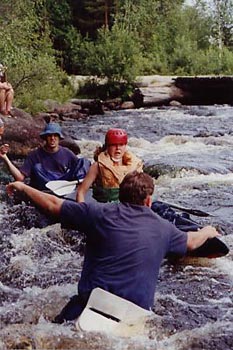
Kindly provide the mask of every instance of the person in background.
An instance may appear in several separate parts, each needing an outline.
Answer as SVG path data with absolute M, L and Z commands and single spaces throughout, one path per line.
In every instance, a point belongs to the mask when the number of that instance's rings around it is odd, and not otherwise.
M 44 129 L 40 134 L 40 136 L 44 141 L 44 145 L 29 153 L 22 166 L 18 169 L 7 156 L 9 145 L 3 145 L 0 149 L 0 157 L 4 161 L 15 180 L 22 181 L 26 178 L 30 178 L 30 184 L 31 186 L 44 191 L 46 183 L 52 180 L 65 180 L 69 181 L 74 180 L 79 180 L 84 178 L 90 166 L 90 161 L 84 158 L 78 158 L 72 151 L 65 147 L 59 145 L 60 140 L 64 139 L 60 125 L 57 123 L 52 122 L 47 124 Z
M 48 214 L 53 215 L 62 223 L 63 227 L 75 229 L 86 234 L 86 247 L 82 272 L 78 285 L 78 295 L 73 296 L 60 314 L 55 317 L 54 322 L 59 323 L 77 318 L 85 307 L 92 290 L 97 287 L 101 288 L 130 301 L 149 311 L 154 306 L 154 296 L 161 263 L 164 257 L 169 253 L 180 255 L 185 255 L 187 250 L 193 250 L 200 246 L 209 238 L 220 236 L 215 227 L 207 226 L 196 232 L 182 232 L 169 222 L 156 215 L 150 208 L 154 189 L 153 179 L 146 173 L 135 171 L 126 175 L 120 184 L 119 195 L 120 202 L 110 203 L 100 203 L 96 202 L 86 203 L 78 203 L 74 201 L 65 200 L 37 190 L 21 182 L 15 182 L 8 185 L 6 190 L 10 196 L 14 191 L 23 192 L 38 206 Z
M 125 130 L 112 128 L 107 131 L 105 138 L 105 143 L 102 148 L 97 149 L 94 155 L 95 163 L 93 163 L 81 185 L 79 185 L 76 198 L 77 202 L 84 202 L 86 194 L 90 187 L 92 186 L 93 194 L 93 198 L 99 202 L 106 202 L 117 201 L 119 198 L 119 187 L 122 180 L 126 174 L 135 170 L 139 172 L 143 172 L 143 161 L 130 152 L 126 150 L 128 139 L 127 134 Z M 169 205 L 157 200 L 152 202 L 152 210 L 163 218 L 175 224 L 180 229 L 187 232 L 191 230 L 194 231 L 198 230 L 201 226 L 190 218 L 188 214 L 184 213 L 177 214 Z M 86 200 L 90 200 L 89 196 Z
M 14 95 L 14 91 L 12 86 L 8 81 L 7 83 L 6 73 L 6 69 L 8 69 L 1 64 L 0 65 L 0 113 L 5 116 L 11 116 L 11 111 Z
M 94 156 L 95 161 L 91 166 L 84 180 L 78 189 L 76 201 L 79 202 L 85 202 L 85 196 L 91 185 L 93 189 L 93 198 L 100 202 L 109 202 L 118 200 L 119 194 L 119 186 L 126 174 L 135 170 L 141 172 L 143 165 L 142 161 L 126 149 L 128 140 L 127 132 L 124 129 L 113 128 L 108 130 L 105 137 L 105 143 L 103 147 L 98 149 L 97 150 Z

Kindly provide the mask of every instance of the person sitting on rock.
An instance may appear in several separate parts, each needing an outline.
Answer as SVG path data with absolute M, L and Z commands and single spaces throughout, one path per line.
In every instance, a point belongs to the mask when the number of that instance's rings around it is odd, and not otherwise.
M 14 91 L 12 86 L 8 81 L 7 83 L 6 74 L 6 67 L 4 67 L 1 63 L 0 66 L 0 113 L 5 116 L 11 116 L 11 112 L 12 104 L 14 96 Z
M 109 202 L 118 200 L 119 196 L 119 186 L 126 174 L 135 170 L 141 172 L 143 165 L 142 161 L 126 149 L 128 138 L 126 131 L 122 129 L 112 128 L 106 133 L 104 146 L 96 151 L 94 158 L 96 161 L 92 164 L 88 173 L 81 185 L 79 187 L 77 194 L 77 202 L 85 202 L 85 196 L 90 187 L 93 186 L 93 198 L 100 202 Z
M 7 155 L 9 145 L 2 145 L 0 148 L 0 158 L 2 158 L 15 180 L 22 181 L 26 178 L 30 178 L 30 184 L 31 186 L 40 190 L 46 190 L 45 184 L 52 180 L 65 180 L 70 181 L 75 180 L 79 180 L 84 178 L 90 166 L 90 161 L 85 158 L 78 158 L 72 151 L 65 147 L 59 145 L 60 140 L 64 139 L 60 125 L 57 123 L 52 122 L 47 124 L 44 129 L 40 134 L 40 136 L 44 141 L 44 145 L 30 152 L 26 158 L 23 165 L 18 169 L 10 160 Z

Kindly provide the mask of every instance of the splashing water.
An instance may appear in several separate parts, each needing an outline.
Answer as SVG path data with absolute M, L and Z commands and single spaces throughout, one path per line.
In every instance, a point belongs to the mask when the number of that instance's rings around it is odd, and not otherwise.
M 83 155 L 91 159 L 96 146 L 102 145 L 106 131 L 111 127 L 124 127 L 129 135 L 129 148 L 144 160 L 146 166 L 156 174 L 156 196 L 165 201 L 188 207 L 197 208 L 215 215 L 210 218 L 194 218 L 202 224 L 220 225 L 223 233 L 223 239 L 231 249 L 228 255 L 219 259 L 185 258 L 174 264 L 165 259 L 162 265 L 153 309 L 154 315 L 148 320 L 145 335 L 132 338 L 121 338 L 99 333 L 85 333 L 76 330 L 73 322 L 62 325 L 56 325 L 51 322 L 67 302 L 77 291 L 77 284 L 82 268 L 85 239 L 81 233 L 65 230 L 57 223 L 40 229 L 41 217 L 37 210 L 28 203 L 14 204 L 4 200 L 0 208 L 1 243 L 0 248 L 0 297 L 0 348 L 5 349 L 136 349 L 180 350 L 182 349 L 229 350 L 233 348 L 233 258 L 232 249 L 233 227 L 232 210 L 233 202 L 232 175 L 233 127 L 232 116 L 233 108 L 229 106 L 189 106 L 178 108 L 159 108 L 132 110 L 107 113 L 103 116 L 93 116 L 84 121 L 65 121 L 63 127 L 66 133 L 76 140 L 80 147 Z

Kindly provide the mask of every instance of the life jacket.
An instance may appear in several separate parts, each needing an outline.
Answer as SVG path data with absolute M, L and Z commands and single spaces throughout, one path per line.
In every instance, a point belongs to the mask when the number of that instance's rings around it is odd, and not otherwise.
M 99 169 L 99 174 L 93 186 L 93 196 L 97 201 L 102 202 L 106 202 L 117 201 L 119 197 L 119 186 L 126 174 L 136 170 L 140 172 L 142 171 L 143 165 L 142 161 L 129 151 L 125 152 L 122 158 L 122 165 L 115 166 L 108 153 L 106 151 L 100 153 L 97 160 Z

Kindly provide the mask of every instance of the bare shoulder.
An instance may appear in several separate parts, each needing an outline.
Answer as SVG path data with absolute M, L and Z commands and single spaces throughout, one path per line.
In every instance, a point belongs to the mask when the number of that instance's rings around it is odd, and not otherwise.
M 90 167 L 89 171 L 88 172 L 89 174 L 96 175 L 97 177 L 99 170 L 98 163 L 96 162 L 94 162 Z

